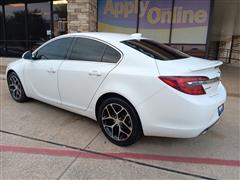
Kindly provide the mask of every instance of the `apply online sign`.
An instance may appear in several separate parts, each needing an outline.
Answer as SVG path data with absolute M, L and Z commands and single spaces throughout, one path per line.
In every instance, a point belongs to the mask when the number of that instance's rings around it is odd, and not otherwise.
M 209 18 L 210 0 L 175 0 L 174 8 L 172 10 L 172 0 L 141 0 L 139 3 L 139 30 L 148 33 L 155 33 L 168 32 L 172 22 L 173 32 L 173 37 L 177 41 L 181 41 L 181 39 L 185 38 L 184 29 L 186 32 L 186 37 L 191 31 L 193 36 L 197 35 L 200 37 L 199 40 L 207 39 L 202 36 L 206 36 Z M 98 3 L 98 19 L 99 31 L 127 32 L 135 32 L 137 23 L 138 13 L 138 0 L 99 0 Z M 206 43 L 204 42 L 191 42 L 191 39 L 189 43 Z M 192 39 L 196 41 L 196 37 Z M 176 36 L 179 34 L 181 37 Z

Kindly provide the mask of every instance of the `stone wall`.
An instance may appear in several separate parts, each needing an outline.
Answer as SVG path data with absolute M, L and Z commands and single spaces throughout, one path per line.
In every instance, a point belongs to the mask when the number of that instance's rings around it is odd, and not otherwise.
M 68 0 L 67 10 L 68 14 L 68 33 L 77 32 L 96 31 L 97 17 L 97 0 Z

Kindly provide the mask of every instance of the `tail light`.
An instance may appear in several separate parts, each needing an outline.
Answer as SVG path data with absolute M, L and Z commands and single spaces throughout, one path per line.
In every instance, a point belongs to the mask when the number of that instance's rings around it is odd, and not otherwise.
M 209 79 L 208 77 L 196 76 L 160 76 L 159 79 L 173 88 L 184 93 L 192 95 L 201 95 L 206 94 L 206 93 L 202 85 L 203 83 L 204 85 L 204 81 L 208 81 Z

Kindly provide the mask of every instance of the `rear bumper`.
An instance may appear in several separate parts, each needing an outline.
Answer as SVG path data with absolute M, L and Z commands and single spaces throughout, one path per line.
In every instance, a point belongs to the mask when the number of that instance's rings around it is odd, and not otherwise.
M 222 84 L 220 84 L 215 95 L 210 97 L 209 95 L 199 96 L 192 96 L 181 93 L 169 93 L 169 89 L 165 88 L 138 106 L 137 108 L 142 124 L 144 135 L 149 136 L 160 136 L 167 137 L 186 138 L 190 138 L 195 137 L 199 135 L 214 124 L 219 120 L 218 107 L 224 103 L 226 99 L 226 93 L 225 89 Z

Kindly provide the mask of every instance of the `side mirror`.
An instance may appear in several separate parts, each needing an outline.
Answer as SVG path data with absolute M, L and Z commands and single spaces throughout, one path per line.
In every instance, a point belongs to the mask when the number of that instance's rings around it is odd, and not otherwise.
M 32 60 L 33 58 L 32 51 L 30 50 L 28 51 L 26 51 L 22 56 L 23 59 L 27 59 Z

